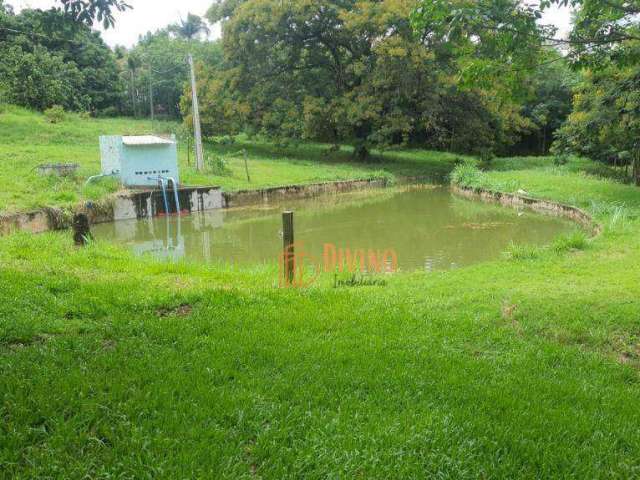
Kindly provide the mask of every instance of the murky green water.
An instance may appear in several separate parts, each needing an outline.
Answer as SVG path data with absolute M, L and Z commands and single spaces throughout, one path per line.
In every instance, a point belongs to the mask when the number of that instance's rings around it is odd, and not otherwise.
M 448 269 L 498 258 L 511 242 L 534 244 L 549 244 L 558 234 L 577 228 L 574 224 L 565 220 L 453 197 L 445 187 L 391 189 L 326 196 L 305 200 L 293 200 L 251 208 L 213 211 L 186 216 L 137 221 L 125 221 L 95 226 L 93 231 L 96 238 L 129 246 L 136 254 L 150 254 L 169 259 L 183 258 L 196 261 L 247 264 L 277 261 L 282 248 L 281 212 L 289 208 L 295 212 L 295 241 L 303 243 L 306 252 L 321 259 L 326 244 L 332 244 L 338 249 L 386 251 L 391 248 L 397 253 L 398 267 L 404 271 L 419 270 Z

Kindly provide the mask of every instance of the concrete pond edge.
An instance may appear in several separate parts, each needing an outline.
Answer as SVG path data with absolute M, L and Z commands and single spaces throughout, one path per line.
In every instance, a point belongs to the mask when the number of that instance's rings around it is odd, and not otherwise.
M 602 233 L 602 226 L 595 221 L 591 215 L 578 207 L 549 200 L 530 197 L 525 195 L 501 192 L 478 188 L 467 187 L 456 185 L 451 185 L 451 191 L 455 194 L 468 199 L 478 200 L 489 203 L 496 203 L 507 207 L 518 208 L 522 208 L 549 215 L 566 218 L 577 223 L 590 233 L 594 238 Z
M 53 208 L 47 207 L 29 212 L 0 215 L 0 236 L 20 231 L 37 234 L 49 231 L 65 230 L 71 227 L 74 214 L 83 213 L 87 215 L 91 224 L 109 223 L 120 220 L 150 218 L 162 213 L 162 193 L 155 190 L 137 190 L 129 192 L 119 192 L 99 201 L 88 201 L 72 208 Z M 386 188 L 392 183 L 386 178 L 370 178 L 364 179 L 346 180 L 290 185 L 226 192 L 222 191 L 220 187 L 185 187 L 180 190 L 180 203 L 182 211 L 191 213 L 201 211 L 257 205 L 276 199 L 293 198 L 308 198 L 329 193 L 342 193 L 373 188 Z M 169 194 L 170 208 L 175 208 L 173 196 Z

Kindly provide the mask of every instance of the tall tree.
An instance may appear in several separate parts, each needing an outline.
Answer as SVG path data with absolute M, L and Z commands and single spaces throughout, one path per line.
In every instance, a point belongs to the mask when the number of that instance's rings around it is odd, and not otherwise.
M 640 40 L 640 3 L 636 0 L 544 0 L 541 4 L 542 9 L 553 3 L 572 6 L 575 10 L 574 25 L 568 39 L 560 42 L 568 45 L 570 58 L 576 63 L 597 69 L 601 67 L 608 68 L 607 61 L 622 65 L 637 63 L 639 58 Z
M 138 91 L 137 74 L 142 65 L 142 62 L 138 54 L 132 53 L 126 56 L 126 64 L 129 75 L 128 94 L 134 116 L 138 117 Z
M 546 37 L 553 36 L 555 29 L 537 24 L 541 14 L 539 9 L 518 0 L 420 0 L 412 15 L 412 24 L 421 41 L 439 54 L 449 56 L 459 68 L 463 86 L 490 88 L 493 94 L 505 100 L 522 98 L 527 92 L 526 80 L 539 63 Z
M 529 121 L 529 125 L 520 140 L 514 148 L 517 153 L 536 154 L 547 154 L 556 133 L 566 120 L 572 109 L 573 90 L 576 86 L 580 76 L 570 68 L 567 59 L 554 49 L 549 49 L 538 66 L 529 77 L 526 83 L 531 93 L 523 105 L 522 116 Z
M 493 116 L 477 98 L 463 95 L 455 85 L 454 71 L 447 67 L 447 58 L 440 58 L 426 45 L 415 38 L 409 20 L 415 0 L 356 1 L 332 0 L 307 1 L 253 0 L 227 0 L 217 2 L 208 14 L 211 21 L 223 20 L 225 66 L 223 70 L 205 71 L 205 82 L 201 86 L 203 127 L 210 133 L 247 129 L 279 139 L 311 138 L 336 142 L 353 142 L 358 158 L 366 158 L 371 146 L 382 146 L 419 140 L 447 146 L 451 145 L 445 111 L 452 102 L 471 104 L 468 124 L 474 123 L 470 117 L 476 114 L 486 123 Z M 471 150 L 485 148 L 496 140 L 493 132 L 488 128 L 485 135 L 467 136 Z
M 186 19 L 180 19 L 178 23 L 169 26 L 168 31 L 181 38 L 188 40 L 193 40 L 203 34 L 209 36 L 210 30 L 205 21 L 200 17 L 189 12 Z
M 179 36 L 170 35 L 167 28 L 153 33 L 149 33 L 142 37 L 137 45 L 126 54 L 127 61 L 123 65 L 133 62 L 136 67 L 134 76 L 129 75 L 130 104 L 134 105 L 148 102 L 149 85 L 153 90 L 154 110 L 161 116 L 172 118 L 181 118 L 180 101 L 189 78 L 189 72 L 186 57 L 191 53 L 197 62 L 206 60 L 209 65 L 219 65 L 222 56 L 220 42 L 189 40 Z M 130 70 L 131 64 L 126 67 Z M 131 100 L 131 92 L 134 98 Z
M 4 91 L 3 95 L 8 101 L 35 108 L 47 108 L 57 103 L 68 109 L 99 112 L 119 105 L 122 97 L 122 85 L 119 80 L 119 74 L 114 55 L 101 39 L 99 33 L 93 31 L 86 25 L 76 22 L 57 10 L 44 11 L 27 9 L 16 15 L 9 12 L 0 13 L 0 50 L 4 53 L 0 67 L 0 82 Z
M 560 129 L 554 147 L 556 153 L 577 153 L 612 165 L 633 165 L 633 180 L 640 186 L 640 108 L 640 69 L 637 65 L 621 67 L 610 63 L 607 67 L 596 70 L 586 70 L 582 81 L 575 90 L 573 109 L 566 124 Z

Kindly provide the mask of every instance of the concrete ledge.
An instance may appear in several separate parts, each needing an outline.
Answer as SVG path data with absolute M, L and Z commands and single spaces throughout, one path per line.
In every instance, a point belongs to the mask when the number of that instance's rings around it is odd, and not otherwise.
M 50 225 L 50 221 L 48 213 L 46 210 L 40 210 L 26 213 L 6 215 L 0 216 L 0 235 L 6 235 L 15 231 L 24 231 L 32 233 L 41 233 L 52 229 Z
M 487 202 L 500 204 L 504 206 L 523 208 L 546 214 L 567 218 L 574 221 L 589 231 L 595 236 L 600 234 L 603 231 L 601 225 L 597 224 L 589 214 L 577 207 L 547 200 L 538 199 L 522 195 L 490 191 L 483 189 L 476 189 L 452 185 L 450 190 L 456 194 L 466 198 L 480 200 Z
M 117 194 L 114 200 L 113 217 L 108 221 L 131 219 L 140 219 L 177 213 L 176 204 L 173 190 L 167 190 L 167 199 L 169 212 L 165 211 L 164 201 L 161 190 L 144 190 Z M 178 196 L 181 213 L 189 213 L 223 208 L 223 198 L 221 189 L 217 187 L 181 187 L 178 191 Z
M 25 231 L 31 233 L 39 233 L 70 228 L 73 215 L 77 213 L 85 213 L 89 218 L 91 224 L 108 223 L 119 220 L 130 219 L 139 219 L 165 215 L 163 197 L 159 190 L 136 190 L 125 192 L 120 192 L 98 202 L 87 202 L 74 208 L 45 208 L 37 211 L 0 216 L 0 237 L 17 231 Z M 387 179 L 366 179 L 329 182 L 304 185 L 294 185 L 233 192 L 224 192 L 218 187 L 182 187 L 179 191 L 180 208 L 183 213 L 187 213 L 242 206 L 259 205 L 270 200 L 289 198 L 307 198 L 327 193 L 338 193 L 371 188 L 382 188 L 388 185 Z M 168 191 L 169 212 L 175 212 L 175 203 L 173 192 Z
M 54 208 L 46 208 L 36 211 L 6 215 L 0 215 L 0 237 L 14 232 L 21 231 L 35 234 L 50 231 L 63 230 L 71 227 L 72 220 L 75 213 L 86 213 L 89 217 L 91 224 L 103 223 L 113 221 L 114 217 L 113 212 L 113 206 L 111 200 L 107 200 L 102 202 L 89 202 L 74 209 Z
M 309 198 L 323 194 L 330 193 L 340 193 L 365 189 L 370 188 L 385 188 L 388 184 L 387 179 L 366 179 L 362 180 L 356 180 L 338 181 L 309 184 L 272 187 L 256 190 L 244 190 L 233 192 L 223 192 L 224 202 L 224 207 L 228 208 L 263 204 L 271 200 L 290 198 Z

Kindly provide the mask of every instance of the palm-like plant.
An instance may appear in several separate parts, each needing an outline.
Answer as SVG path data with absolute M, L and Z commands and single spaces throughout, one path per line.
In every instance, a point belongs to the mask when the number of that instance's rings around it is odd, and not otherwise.
M 189 40 L 196 38 L 201 34 L 209 35 L 210 31 L 209 27 L 203 19 L 197 15 L 188 13 L 186 20 L 182 19 L 177 23 L 169 26 L 169 31 L 179 37 Z
M 138 56 L 134 54 L 130 54 L 127 58 L 127 69 L 130 75 L 130 81 L 129 94 L 131 103 L 133 109 L 134 117 L 138 117 L 137 105 L 137 101 L 136 76 L 137 72 L 142 65 L 142 60 Z

